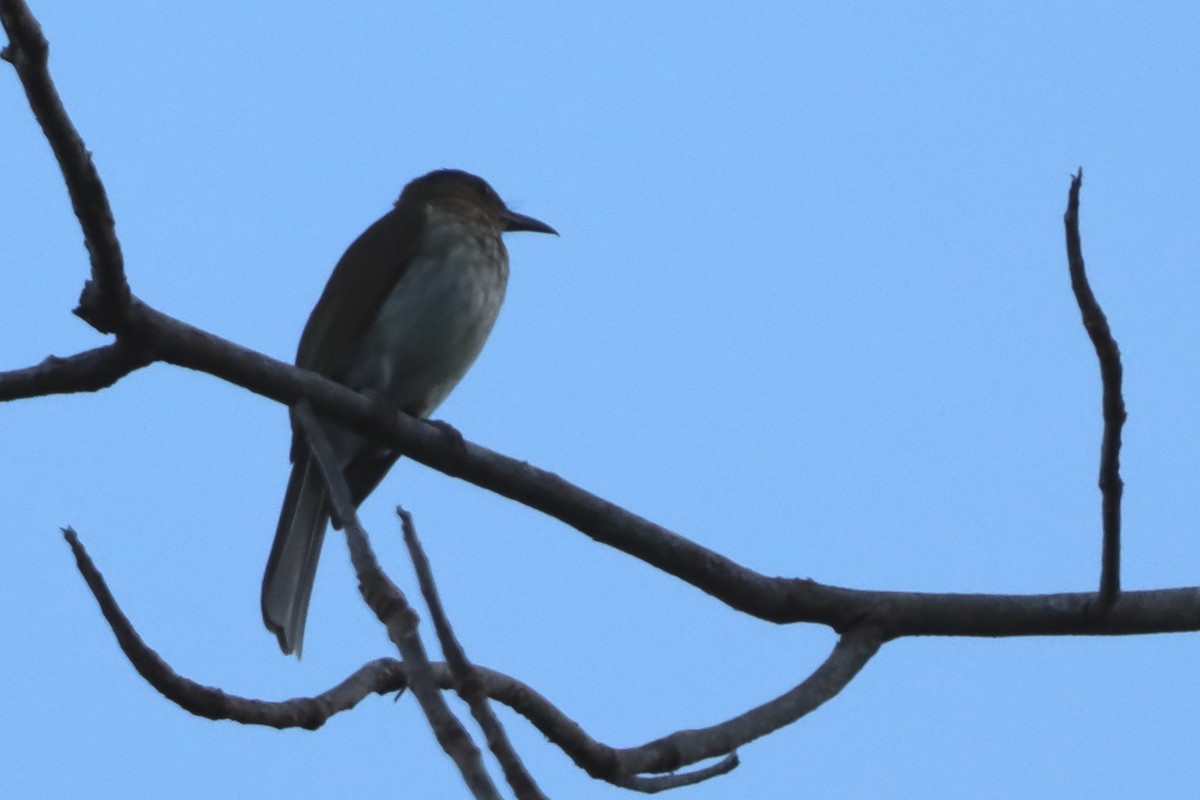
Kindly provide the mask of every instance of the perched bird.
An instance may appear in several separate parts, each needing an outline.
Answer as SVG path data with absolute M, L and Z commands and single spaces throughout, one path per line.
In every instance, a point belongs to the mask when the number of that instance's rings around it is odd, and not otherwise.
M 431 414 L 460 381 L 479 354 L 495 322 L 505 294 L 510 264 L 501 234 L 512 231 L 557 232 L 545 223 L 509 210 L 487 181 L 459 170 L 437 170 L 410 182 L 393 208 L 354 241 L 337 264 L 301 336 L 295 365 L 320 373 L 355 390 L 381 397 L 399 410 L 422 419 Z M 294 428 L 291 455 L 293 466 L 263 582 L 261 602 L 264 621 L 285 654 L 301 653 L 306 617 L 322 543 L 330 514 L 324 483 L 300 432 Z M 399 457 L 398 452 L 335 424 L 323 423 L 357 506 L 368 496 Z

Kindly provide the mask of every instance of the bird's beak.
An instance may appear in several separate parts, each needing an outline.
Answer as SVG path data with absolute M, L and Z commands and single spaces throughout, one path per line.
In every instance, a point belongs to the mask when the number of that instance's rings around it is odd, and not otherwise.
M 557 231 L 547 224 L 536 219 L 510 210 L 505 210 L 503 219 L 505 232 L 521 231 L 538 232 L 547 234 L 558 235 Z

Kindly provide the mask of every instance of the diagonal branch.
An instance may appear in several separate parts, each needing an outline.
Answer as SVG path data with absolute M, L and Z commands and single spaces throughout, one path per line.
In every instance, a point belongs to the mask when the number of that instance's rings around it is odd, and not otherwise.
M 1119 348 L 1112 334 L 1106 317 L 1092 291 L 1086 274 L 1079 229 L 1079 197 L 1084 173 L 1081 168 L 1071 181 L 1068 205 L 1064 218 L 1068 259 L 1072 288 L 1081 312 L 1083 324 L 1092 342 L 1099 361 L 1102 381 L 1102 402 L 1104 426 L 1099 475 L 1099 487 L 1102 493 L 1102 514 L 1103 536 L 1099 607 L 1102 612 L 1107 612 L 1116 601 L 1120 590 L 1121 504 L 1124 485 L 1120 473 L 1120 456 L 1122 428 L 1127 416 L 1122 393 L 1123 371 Z
M 503 727 L 489 705 L 482 682 L 454 633 L 441 601 L 428 559 L 419 541 L 411 515 L 401 507 L 395 509 L 401 520 L 405 542 L 415 569 L 422 594 L 429 609 L 441 647 L 454 679 L 454 689 L 467 704 L 484 733 L 489 747 L 501 765 L 507 781 L 519 800 L 546 800 L 544 795 L 514 749 Z
M 303 432 L 306 444 L 320 468 L 334 513 L 345 533 L 362 597 L 386 628 L 389 636 L 410 668 L 411 688 L 429 722 L 440 745 L 455 762 L 468 786 L 477 798 L 500 798 L 499 794 L 483 765 L 480 752 L 462 725 L 450 710 L 433 677 L 432 670 L 418 631 L 418 619 L 404 595 L 381 569 L 359 522 L 350 492 L 327 437 L 308 402 L 302 400 L 293 409 L 293 415 Z
M 92 279 L 85 288 L 85 299 L 80 305 L 90 313 L 80 314 L 92 325 L 103 332 L 113 332 L 118 328 L 131 299 L 131 293 L 125 277 L 123 257 L 106 191 L 84 142 L 68 116 L 48 71 L 49 46 L 38 23 L 23 0 L 3 0 L 0 4 L 0 21 L 10 41 L 0 56 L 13 65 L 23 86 L 30 105 L 59 163 L 71 200 L 73 210 L 81 225 L 92 265 Z
M 924 593 L 858 590 L 822 584 L 812 580 L 766 576 L 606 500 L 550 472 L 467 441 L 453 440 L 434 426 L 401 414 L 388 414 L 369 399 L 316 374 L 270 358 L 169 317 L 133 299 L 127 338 L 143 343 L 162 361 L 208 373 L 290 406 L 306 398 L 321 415 L 399 449 L 414 460 L 555 517 L 597 541 L 620 550 L 694 586 L 731 607 L 764 620 L 779 623 L 814 622 L 843 631 L 869 618 L 891 638 L 908 635 L 988 636 L 1145 634 L 1200 630 L 1200 588 L 1192 587 L 1123 593 L 1102 618 L 1094 618 L 1098 595 L 1089 592 L 1031 595 Z
M 766 576 L 598 496 L 553 473 L 467 441 L 449 437 L 437 427 L 400 413 L 385 413 L 377 403 L 323 377 L 267 357 L 183 323 L 135 300 L 129 330 L 150 343 L 164 361 L 211 374 L 291 406 L 306 397 L 320 415 L 402 451 L 406 457 L 552 516 L 601 543 L 618 549 L 694 586 L 735 609 L 767 621 L 779 623 L 814 622 L 844 631 L 869 618 L 891 638 L 904 635 L 1003 636 L 1082 634 L 1096 635 L 1200 631 L 1200 587 L 1123 593 L 1103 619 L 1092 618 L 1098 594 L 1088 592 L 1030 595 L 889 592 L 848 589 L 802 579 Z

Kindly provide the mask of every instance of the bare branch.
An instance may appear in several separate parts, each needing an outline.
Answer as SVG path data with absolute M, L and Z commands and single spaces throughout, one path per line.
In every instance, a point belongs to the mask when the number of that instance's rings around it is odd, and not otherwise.
M 63 534 L 75 557 L 78 569 L 98 603 L 123 652 L 142 678 L 169 700 L 191 713 L 213 720 L 225 719 L 278 728 L 318 728 L 334 714 L 353 708 L 369 693 L 386 691 L 393 679 L 388 680 L 397 662 L 385 658 L 367 664 L 337 686 L 318 696 L 275 703 L 237 697 L 214 688 L 201 685 L 180 676 L 154 651 L 145 644 L 122 611 L 73 529 L 63 528 Z
M 411 688 L 443 749 L 455 762 L 468 786 L 477 798 L 501 798 L 483 764 L 480 752 L 465 729 L 450 710 L 434 679 L 428 658 L 418 632 L 418 618 L 404 595 L 381 569 L 359 522 L 350 492 L 327 437 L 307 400 L 302 400 L 291 411 L 304 433 L 305 443 L 320 468 L 334 512 L 346 535 L 353 564 L 363 599 L 387 629 L 389 637 L 397 647 L 410 670 Z
M 411 515 L 400 506 L 395 510 L 401 519 L 405 542 L 415 569 L 422 594 L 429 609 L 441 647 L 454 679 L 454 689 L 468 705 L 474 717 L 484 732 L 488 745 L 500 764 L 510 786 L 520 800 L 545 800 L 545 796 L 527 770 L 510 742 L 504 729 L 490 707 L 483 685 L 453 631 L 440 599 L 428 559 L 419 541 Z
M 725 722 L 704 729 L 681 731 L 634 749 L 620 751 L 620 759 L 633 773 L 656 772 L 730 753 L 736 748 L 794 722 L 837 695 L 858 673 L 878 650 L 883 640 L 880 630 L 862 626 L 844 634 L 824 663 L 798 686 L 777 698 Z
M 1104 619 L 1093 619 L 1098 594 L 1089 592 L 1037 595 L 938 594 L 856 590 L 822 584 L 810 580 L 764 576 L 546 471 L 465 440 L 452 439 L 435 426 L 400 413 L 385 413 L 379 404 L 321 376 L 268 357 L 167 316 L 135 299 L 130 310 L 130 335 L 148 346 L 164 361 L 211 374 L 291 406 L 306 397 L 320 415 L 397 448 L 412 459 L 557 518 L 595 540 L 622 551 L 691 584 L 739 611 L 776 623 L 813 622 L 843 631 L 869 618 L 891 638 L 907 635 L 985 636 L 1144 634 L 1200 630 L 1200 587 L 1123 593 Z
M 125 376 L 153 362 L 152 356 L 132 343 L 120 341 L 65 358 L 50 356 L 36 366 L 0 373 L 0 402 L 56 394 L 98 391 L 109 387 Z
M 618 749 L 599 743 L 534 689 L 506 675 L 478 666 L 474 668 L 486 694 L 525 717 L 590 775 L 637 791 L 656 791 L 709 778 L 736 767 L 736 757 L 730 756 L 713 766 L 684 775 L 642 777 L 645 773 L 666 772 L 734 749 L 803 716 L 841 691 L 876 651 L 883 633 L 865 626 L 846 633 L 824 664 L 794 690 L 730 720 L 704 729 L 680 732 L 638 747 Z M 63 531 L 75 554 L 77 563 L 128 659 L 145 679 L 171 701 L 200 716 L 268 726 L 317 728 L 333 714 L 352 708 L 369 692 L 384 693 L 410 686 L 412 668 L 389 659 L 370 662 L 336 687 L 316 697 L 276 703 L 240 698 L 181 678 L 141 641 L 119 608 L 72 530 Z M 1190 615 L 1193 625 L 1200 625 L 1199 590 L 1173 590 L 1176 613 Z M 447 665 L 430 664 L 433 682 L 441 689 L 453 688 L 456 679 Z M 1123 593 L 1118 609 L 1125 609 L 1164 593 Z M 1005 598 L 978 596 L 995 604 Z M 1113 613 L 1107 622 L 1120 621 L 1120 614 Z M 1136 607 L 1124 613 L 1142 613 Z
M 1095 635 L 1154 633 L 1200 630 L 1200 588 L 1123 593 L 1104 619 L 1093 619 L 1098 594 L 1089 592 L 1039 595 L 940 594 L 853 590 L 806 580 L 765 576 L 579 487 L 550 472 L 464 440 L 453 440 L 435 426 L 402 414 L 384 413 L 379 405 L 339 384 L 231 343 L 172 318 L 134 300 L 131 328 L 151 343 L 164 361 L 209 373 L 289 405 L 307 397 L 320 415 L 395 447 L 414 460 L 555 517 L 597 541 L 624 552 L 693 585 L 739 611 L 776 623 L 813 622 L 843 631 L 869 618 L 891 638 L 906 635 L 1001 636 L 1082 634 Z
M 9 37 L 9 44 L 0 55 L 13 65 L 25 90 L 30 105 L 59 163 L 71 200 L 73 209 L 81 225 L 92 266 L 92 279 L 85 288 L 81 308 L 76 312 L 103 333 L 117 330 L 132 297 L 125 277 L 123 257 L 106 191 L 84 142 L 68 116 L 48 71 L 49 47 L 38 23 L 23 0 L 4 0 L 0 5 L 0 21 Z
M 402 592 L 381 569 L 355 511 L 354 504 L 329 440 L 307 401 L 301 401 L 291 410 L 304 432 L 306 444 L 322 473 L 334 512 L 344 531 L 362 598 L 388 630 L 388 635 L 408 665 L 413 693 L 429 721 L 439 744 L 455 763 L 476 798 L 499 798 L 499 794 L 486 770 L 478 747 L 451 711 L 437 685 L 418 630 L 418 618 Z
M 412 686 L 413 667 L 390 658 L 369 662 L 332 689 L 313 697 L 274 702 L 239 697 L 180 676 L 154 651 L 147 646 L 125 616 L 73 529 L 63 528 L 64 537 L 72 549 L 79 570 L 98 603 L 123 652 L 139 674 L 164 697 L 190 713 L 210 719 L 281 728 L 298 727 L 315 730 L 336 714 L 354 707 L 369 694 L 387 694 Z M 624 752 L 599 743 L 531 687 L 507 675 L 482 667 L 472 666 L 483 692 L 522 715 L 590 774 L 642 791 L 657 791 L 675 785 L 684 785 L 721 774 L 736 766 L 736 758 L 727 758 L 715 765 L 686 775 L 646 778 L 630 777 L 615 767 Z M 438 689 L 453 689 L 456 679 L 448 664 L 431 664 L 431 674 Z M 654 758 L 641 757 L 640 761 L 654 770 Z M 625 752 L 637 753 L 637 748 Z
M 1106 317 L 1092 291 L 1086 274 L 1079 229 L 1079 200 L 1083 174 L 1081 168 L 1072 179 L 1067 210 L 1064 216 L 1067 251 L 1072 288 L 1082 315 L 1082 320 L 1095 349 L 1100 364 L 1103 392 L 1102 402 L 1104 426 L 1099 475 L 1099 487 L 1102 493 L 1102 514 L 1103 536 L 1099 607 L 1103 611 L 1109 610 L 1116 601 L 1120 590 L 1121 508 L 1123 481 L 1120 475 L 1120 456 L 1122 428 L 1127 416 L 1122 393 L 1123 370 L 1119 348 L 1112 334 Z

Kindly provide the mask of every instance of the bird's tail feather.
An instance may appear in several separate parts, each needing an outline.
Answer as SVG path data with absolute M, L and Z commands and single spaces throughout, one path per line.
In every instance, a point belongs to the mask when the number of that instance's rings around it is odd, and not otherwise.
M 329 514 L 325 488 L 317 466 L 306 452 L 298 455 L 291 474 L 273 545 L 264 576 L 261 600 L 264 623 L 277 637 L 284 654 L 301 654 L 306 618 Z

